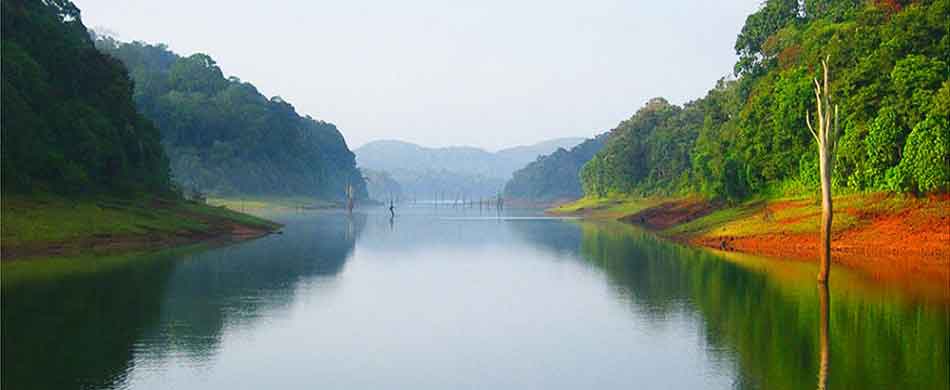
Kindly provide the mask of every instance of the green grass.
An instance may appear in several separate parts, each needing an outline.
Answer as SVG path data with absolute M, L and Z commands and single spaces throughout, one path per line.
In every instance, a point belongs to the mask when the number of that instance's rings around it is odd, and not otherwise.
M 208 198 L 208 205 L 222 206 L 232 210 L 247 212 L 269 209 L 291 209 L 303 207 L 310 208 L 331 208 L 341 206 L 337 203 L 308 197 L 295 196 L 297 197 L 216 197 Z
M 640 211 L 658 204 L 662 201 L 660 198 L 646 198 L 627 196 L 612 196 L 604 198 L 585 197 L 572 202 L 547 210 L 551 213 L 568 215 L 573 214 L 580 214 L 592 219 L 616 219 L 627 215 L 634 214 Z
M 749 201 L 738 206 L 720 209 L 700 218 L 695 219 L 691 221 L 671 227 L 663 232 L 664 234 L 675 235 L 690 235 L 702 232 L 707 232 L 722 226 L 730 222 L 743 219 L 761 210 L 761 201 Z
M 228 207 L 209 204 L 208 205 L 185 202 L 180 205 L 180 208 L 191 213 L 207 215 L 231 220 L 240 224 L 268 229 L 276 228 L 280 225 L 273 222 L 257 216 L 237 211 Z
M 814 195 L 775 196 L 762 195 L 736 205 L 720 208 L 705 216 L 665 229 L 661 234 L 671 236 L 732 236 L 737 237 L 767 234 L 792 234 L 817 232 L 820 226 L 821 208 Z M 834 196 L 835 213 L 832 228 L 834 232 L 845 231 L 866 222 L 865 214 L 893 214 L 905 209 L 912 203 L 928 200 L 915 200 L 906 196 L 880 193 L 847 193 Z M 685 198 L 642 198 L 626 196 L 610 196 L 603 198 L 587 197 L 547 210 L 553 214 L 580 215 L 590 219 L 615 219 L 634 214 L 665 202 L 674 202 Z
M 4 195 L 0 201 L 0 242 L 4 248 L 33 247 L 56 243 L 73 243 L 90 238 L 108 236 L 117 237 L 153 234 L 171 234 L 193 232 L 207 232 L 214 228 L 208 221 L 229 220 L 236 223 L 261 228 L 276 228 L 276 224 L 260 218 L 222 208 L 178 200 L 164 200 L 149 196 L 126 198 L 101 196 L 97 197 L 69 198 L 53 195 L 43 194 L 30 196 L 14 195 Z
M 784 233 L 790 234 L 818 232 L 820 225 L 821 207 L 811 195 L 779 198 L 757 198 L 738 205 L 717 210 L 708 215 L 670 228 L 661 232 L 666 235 L 707 236 L 747 236 Z M 834 213 L 833 232 L 840 232 L 854 227 L 862 223 L 861 213 L 894 213 L 906 208 L 911 200 L 905 196 L 868 193 L 854 193 L 834 197 Z M 766 207 L 770 208 L 772 215 L 766 216 Z

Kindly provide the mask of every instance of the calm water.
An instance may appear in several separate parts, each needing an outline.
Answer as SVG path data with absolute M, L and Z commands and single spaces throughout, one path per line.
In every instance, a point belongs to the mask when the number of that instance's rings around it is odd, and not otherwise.
M 944 286 L 909 290 L 877 284 L 842 270 L 834 270 L 830 296 L 815 286 L 813 265 L 729 255 L 728 259 L 703 251 L 672 245 L 629 226 L 540 218 L 516 212 L 513 219 L 469 211 L 404 209 L 392 223 L 382 211 L 349 217 L 333 212 L 289 213 L 270 216 L 286 224 L 285 233 L 221 248 L 180 251 L 132 259 L 111 259 L 4 265 L 2 295 L 2 384 L 4 389 L 307 389 L 318 388 L 345 389 L 516 389 L 697 388 L 806 389 L 825 381 L 829 388 L 898 388 L 947 389 L 950 343 L 948 293 Z

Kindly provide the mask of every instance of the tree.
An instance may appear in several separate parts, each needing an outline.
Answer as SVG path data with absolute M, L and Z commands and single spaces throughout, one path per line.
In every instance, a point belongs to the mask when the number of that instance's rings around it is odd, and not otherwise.
M 196 188 L 211 195 L 300 195 L 346 201 L 339 188 L 348 184 L 353 187 L 353 196 L 358 199 L 366 198 L 365 183 L 356 167 L 355 157 L 346 145 L 343 136 L 334 125 L 298 114 L 290 103 L 279 97 L 266 98 L 252 84 L 235 77 L 226 77 L 212 57 L 201 53 L 182 57 L 170 51 L 163 45 L 150 45 L 139 42 L 125 43 L 106 37 L 97 37 L 95 43 L 99 50 L 113 56 L 127 66 L 134 78 L 135 102 L 139 111 L 160 129 L 161 141 L 169 157 L 174 180 L 182 188 Z
M 805 116 L 807 125 L 817 144 L 819 157 L 819 170 L 821 181 L 822 207 L 820 261 L 818 279 L 818 283 L 827 283 L 830 269 L 830 251 L 831 229 L 833 214 L 831 191 L 831 184 L 832 165 L 837 134 L 838 110 L 837 105 L 832 105 L 828 86 L 828 69 L 827 62 L 829 58 L 822 60 L 823 84 L 814 78 L 817 112 L 817 131 L 813 127 L 807 111 Z
M 763 62 L 768 60 L 762 52 L 762 47 L 768 38 L 787 25 L 796 21 L 799 13 L 799 3 L 795 0 L 768 0 L 760 10 L 747 17 L 746 21 L 735 43 L 735 49 L 740 58 L 735 67 L 735 74 L 754 74 L 763 70 Z
M 133 86 L 126 69 L 119 61 L 96 50 L 82 21 L 77 7 L 68 0 L 31 1 L 3 0 L 1 4 L 0 65 L 3 90 L 0 107 L 0 155 L 3 193 L 56 192 L 66 194 L 108 192 L 120 194 L 142 191 L 169 192 L 168 162 L 160 143 L 160 134 L 151 121 L 136 111 L 133 100 Z

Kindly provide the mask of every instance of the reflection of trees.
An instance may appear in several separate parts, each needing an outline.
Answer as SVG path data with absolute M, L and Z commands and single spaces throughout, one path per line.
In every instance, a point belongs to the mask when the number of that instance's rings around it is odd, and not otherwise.
M 154 359 L 172 351 L 169 347 L 186 352 L 193 359 L 202 360 L 212 357 L 219 345 L 224 327 L 252 326 L 259 319 L 292 306 L 299 282 L 326 277 L 332 277 L 342 271 L 344 264 L 354 247 L 354 242 L 365 224 L 365 216 L 358 213 L 349 218 L 341 214 L 330 214 L 317 218 L 310 216 L 288 217 L 284 234 L 189 256 L 177 267 L 167 286 L 161 326 L 152 337 L 164 339 L 153 343 L 159 349 L 147 351 Z
M 341 271 L 365 222 L 365 217 L 355 216 L 352 235 L 347 236 L 347 225 L 342 215 L 330 215 L 317 218 L 289 216 L 285 234 L 193 254 L 168 254 L 125 260 L 103 271 L 72 274 L 53 280 L 39 280 L 2 286 L 2 389 L 54 389 L 120 387 L 137 358 L 160 358 L 170 353 L 183 352 L 192 359 L 207 359 L 214 355 L 225 327 L 249 325 L 266 314 L 289 306 L 294 298 L 295 289 L 301 281 L 332 277 Z M 43 264 L 37 264 L 37 274 L 44 272 Z
M 705 338 L 711 351 L 730 350 L 740 369 L 735 387 L 742 388 L 797 389 L 817 387 L 820 364 L 820 301 L 811 276 L 807 285 L 786 282 L 772 275 L 753 271 L 705 252 L 663 242 L 637 229 L 621 225 L 599 225 L 583 224 L 582 254 L 586 260 L 603 269 L 620 294 L 649 319 L 662 319 L 680 310 L 695 311 L 702 315 Z M 828 341 L 828 366 L 835 368 L 827 380 L 855 388 L 948 388 L 949 344 L 947 306 L 914 304 L 857 294 L 841 294 L 828 305 L 827 334 L 835 334 Z
M 561 223 L 549 220 L 538 219 L 540 220 L 519 220 L 509 221 L 508 225 L 522 237 L 537 247 L 541 247 L 556 253 L 565 253 L 577 255 L 580 248 L 581 236 L 581 231 L 577 224 L 566 222 Z
M 91 262 L 119 264 L 101 272 L 81 273 L 55 279 L 4 285 L 2 295 L 2 389 L 58 389 L 108 387 L 121 383 L 132 364 L 133 346 L 141 337 L 144 329 L 152 327 L 158 322 L 164 286 L 176 263 L 174 256 L 166 255 L 134 260 L 119 259 L 77 260 L 90 262 L 89 267 L 99 266 Z M 36 263 L 35 273 L 41 276 L 45 265 Z

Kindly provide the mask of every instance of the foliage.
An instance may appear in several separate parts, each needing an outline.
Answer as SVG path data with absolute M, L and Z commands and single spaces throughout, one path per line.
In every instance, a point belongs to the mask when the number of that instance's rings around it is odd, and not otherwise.
M 885 171 L 900 161 L 900 146 L 903 142 L 904 131 L 899 127 L 896 114 L 893 109 L 885 108 L 871 124 L 865 141 L 867 153 L 867 160 L 866 164 L 868 168 L 866 176 L 870 181 L 869 186 L 878 187 L 882 186 Z
M 740 58 L 736 65 L 737 81 L 722 80 L 704 97 L 681 107 L 653 102 L 612 131 L 606 146 L 582 169 L 581 178 L 585 194 L 593 196 L 697 192 L 725 199 L 740 199 L 779 188 L 783 191 L 806 192 L 817 188 L 815 148 L 804 122 L 804 113 L 813 111 L 812 80 L 818 76 L 817 63 L 830 57 L 832 99 L 842 108 L 832 185 L 850 190 L 947 191 L 949 154 L 947 118 L 950 114 L 950 85 L 947 74 L 950 43 L 945 21 L 950 20 L 950 0 L 865 2 L 853 0 L 767 0 L 757 12 L 749 16 L 735 44 Z
M 690 152 L 704 120 L 700 102 L 692 102 L 682 108 L 669 104 L 664 98 L 654 98 L 629 119 L 610 132 L 606 145 L 581 170 L 581 178 L 585 193 L 601 197 L 614 193 L 639 193 L 668 192 L 687 185 L 690 162 Z
M 160 134 L 152 123 L 137 112 L 132 100 L 132 83 L 121 63 L 95 49 L 80 18 L 79 11 L 69 0 L 52 0 L 42 1 L 2 0 L 2 55 L 2 120 L 2 183 L 4 193 L 21 193 L 51 191 L 67 194 L 102 192 L 168 191 L 168 163 L 160 143 Z
M 583 195 L 582 189 L 578 175 L 584 164 L 592 158 L 603 146 L 607 137 L 606 133 L 590 139 L 568 150 L 561 148 L 548 155 L 541 156 L 523 168 L 514 172 L 512 179 L 505 184 L 504 193 L 505 198 L 513 198 L 543 201 L 551 201 L 561 199 L 574 199 Z
M 118 59 L 128 67 L 135 82 L 135 101 L 140 111 L 161 129 L 162 140 L 170 159 L 173 178 L 183 189 L 195 189 L 216 195 L 301 195 L 329 199 L 342 199 L 345 186 L 352 183 L 359 198 L 366 198 L 365 184 L 356 166 L 354 155 L 347 147 L 341 134 L 333 124 L 298 115 L 293 106 L 279 97 L 266 98 L 251 84 L 234 77 L 226 78 L 216 62 L 209 56 L 201 53 L 182 57 L 170 51 L 163 45 L 151 45 L 139 42 L 124 43 L 105 36 L 98 36 L 94 42 L 100 50 Z
M 950 143 L 950 125 L 946 116 L 940 117 L 931 117 L 917 125 L 911 133 L 904 149 L 904 156 L 899 165 L 889 170 L 887 183 L 890 189 L 898 191 L 905 190 L 911 190 L 919 192 L 941 191 L 946 192 L 950 189 L 950 151 L 948 147 Z

